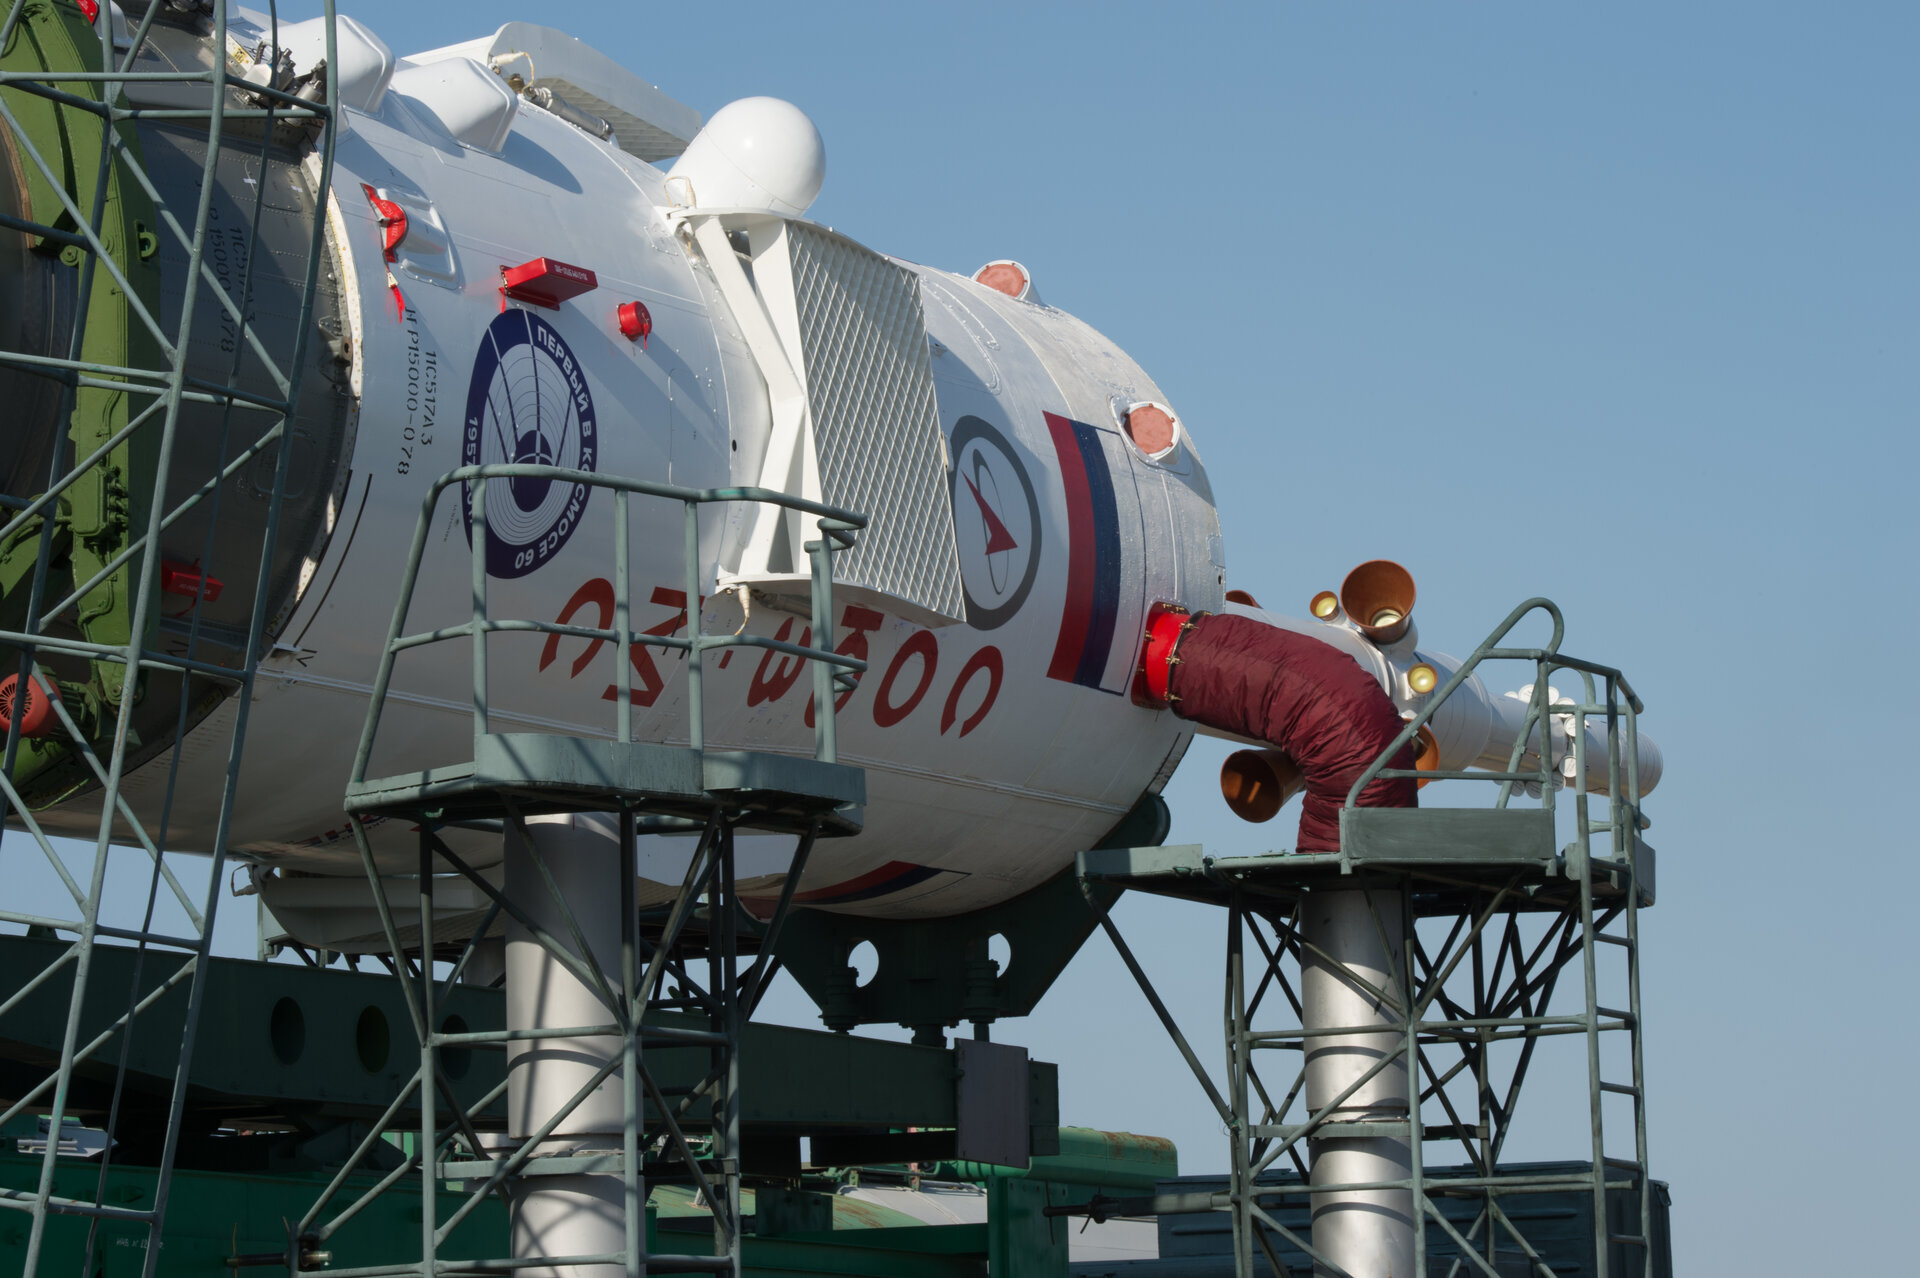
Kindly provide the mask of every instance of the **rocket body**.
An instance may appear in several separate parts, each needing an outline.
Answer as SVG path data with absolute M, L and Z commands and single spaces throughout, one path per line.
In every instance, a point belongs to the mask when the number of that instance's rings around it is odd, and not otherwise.
M 311 526 L 292 530 L 300 567 L 287 577 L 254 700 L 229 847 L 263 866 L 321 874 L 360 874 L 340 802 L 423 497 L 436 477 L 464 464 L 538 462 L 698 488 L 761 484 L 777 435 L 775 396 L 699 245 L 674 224 L 665 171 L 557 115 L 488 91 L 500 80 L 478 60 L 400 58 L 374 108 L 350 91 L 326 208 L 329 281 L 337 293 L 338 386 L 307 385 L 351 404 L 329 447 L 295 450 L 295 485 L 326 500 Z M 868 271 L 884 262 L 918 304 L 914 379 L 929 385 L 938 446 L 924 457 L 889 452 L 889 438 L 855 464 L 869 485 L 914 485 L 939 497 L 913 549 L 956 579 L 959 607 L 940 612 L 877 587 L 836 587 L 835 645 L 869 664 L 838 710 L 839 759 L 867 770 L 865 831 L 816 850 L 800 898 L 816 906 L 906 915 L 959 913 L 1017 895 L 1056 874 L 1169 777 L 1190 734 L 1172 715 L 1134 706 L 1126 695 L 1149 602 L 1220 607 L 1225 559 L 1205 469 L 1189 437 L 1150 457 L 1124 429 L 1127 405 L 1166 398 L 1134 360 L 1076 318 L 943 271 L 877 256 L 821 227 L 812 240 Z M 495 482 L 487 501 L 490 615 L 605 627 L 613 620 L 612 494 L 536 481 Z M 612 735 L 617 676 L 613 645 L 537 635 L 495 635 L 487 690 L 492 730 Z M 705 656 L 705 738 L 709 747 L 811 753 L 812 679 L 799 661 L 751 648 Z M 471 757 L 471 678 L 464 645 L 439 645 L 399 660 L 371 773 L 410 771 Z M 804 598 L 741 583 L 755 510 L 741 503 L 702 512 L 700 625 L 812 643 Z M 635 498 L 629 520 L 635 631 L 686 633 L 681 506 Z M 466 620 L 471 522 L 457 489 L 437 508 L 407 630 Z M 211 842 L 226 757 L 195 742 L 223 740 L 231 700 L 188 729 L 172 821 L 174 846 Z M 686 655 L 635 647 L 631 680 L 635 736 L 670 743 L 688 739 Z M 549 307 L 503 293 L 503 271 L 539 259 L 590 272 L 594 285 Z M 827 426 L 817 420 L 789 489 L 831 503 Z M 741 841 L 741 875 L 778 875 L 790 846 Z M 402 873 L 415 853 L 408 831 L 375 827 L 376 855 Z M 167 783 L 164 753 L 125 778 L 133 806 Z M 312 153 L 274 176 L 310 202 L 320 166 Z M 83 795 L 40 819 L 78 833 L 97 820 Z M 499 860 L 499 838 L 451 832 L 481 865 Z M 639 302 L 651 321 L 643 343 L 622 332 L 618 308 Z M 861 549 L 907 535 L 875 522 Z M 405 214 L 405 237 L 387 250 L 394 206 Z M 758 287 L 774 288 L 765 259 L 751 264 Z M 296 918 L 300 904 L 280 890 L 275 911 Z M 240 577 L 214 557 L 208 575 Z
M 1023 267 L 995 262 L 972 278 L 886 256 L 799 217 L 825 170 L 817 132 L 795 108 L 760 98 L 728 106 L 707 123 L 576 40 L 520 23 L 468 44 L 396 59 L 368 28 L 343 17 L 336 33 L 340 115 L 328 191 L 312 136 L 278 136 L 260 160 L 218 166 L 204 269 L 230 289 L 248 282 L 261 331 L 291 324 L 313 218 L 324 217 L 318 293 L 267 602 L 268 634 L 233 805 L 229 850 L 259 867 L 272 910 L 299 939 L 338 950 L 382 944 L 361 874 L 341 800 L 424 498 L 437 478 L 461 466 L 528 462 L 702 489 L 757 485 L 873 515 L 855 548 L 837 557 L 833 647 L 869 663 L 857 687 L 837 700 L 838 758 L 866 770 L 864 831 L 815 849 L 797 898 L 811 907 L 905 917 L 963 913 L 1017 896 L 1059 873 L 1172 775 L 1197 725 L 1129 697 L 1151 608 L 1226 611 L 1224 549 L 1207 473 L 1191 435 L 1141 366 L 1081 320 L 1040 302 Z M 702 509 L 691 602 L 679 503 L 635 497 L 626 534 L 634 630 L 649 636 L 741 632 L 813 645 L 802 520 L 741 501 Z M 490 483 L 484 504 L 489 617 L 611 628 L 617 594 L 612 493 L 538 478 Z M 245 549 L 269 513 L 274 454 L 265 451 L 165 532 L 163 581 L 215 583 L 160 621 L 160 644 L 231 666 L 244 643 L 259 552 Z M 170 810 L 170 845 L 210 848 L 222 802 L 234 701 L 208 686 L 150 688 L 122 789 L 135 812 Z M 620 681 L 612 643 L 522 632 L 490 637 L 486 694 L 491 730 L 612 736 Z M 797 658 L 745 647 L 703 657 L 704 741 L 709 748 L 812 753 L 812 678 Z M 397 663 L 369 776 L 416 771 L 471 759 L 473 676 L 465 644 L 412 649 Z M 405 631 L 464 623 L 471 605 L 472 494 L 456 487 L 435 507 Z M 636 645 L 627 674 L 635 737 L 672 745 L 691 739 L 686 654 Z M 1444 766 L 1504 760 L 1520 714 L 1473 682 L 1435 720 Z M 183 409 L 167 499 L 177 502 L 229 461 L 248 435 L 210 405 Z M 1350 628 L 1232 608 L 1352 655 L 1406 711 L 1405 666 L 1426 654 L 1375 645 Z M 139 125 L 144 158 L 169 205 L 191 206 L 205 144 L 161 121 Z M 206 381 L 261 376 L 230 316 L 203 298 L 186 343 Z M 70 758 L 28 796 L 49 831 L 91 834 L 99 820 L 88 774 Z M 27 256 L 26 321 L 0 336 L 14 345 L 60 346 L 63 267 Z M 40 491 L 61 425 L 46 412 L 0 447 L 0 483 L 21 499 Z M 204 65 L 220 54 L 206 34 L 159 26 L 135 70 Z M 742 836 L 738 874 L 777 893 L 791 842 Z M 236 12 L 227 35 L 230 74 L 262 75 L 266 22 Z M 162 236 L 154 304 L 175 315 L 189 291 L 184 253 Z M 389 823 L 372 828 L 376 860 L 398 874 L 413 868 L 413 835 Z M 280 28 L 295 73 L 311 72 L 325 48 L 317 21 Z M 643 873 L 676 883 L 685 850 L 664 837 L 642 857 Z M 448 830 L 471 865 L 498 867 L 498 837 Z M 9 373 L 8 397 L 44 409 L 45 388 Z M 536 85 L 510 87 L 520 72 L 545 74 L 575 100 Z M 174 781 L 175 702 L 188 706 Z

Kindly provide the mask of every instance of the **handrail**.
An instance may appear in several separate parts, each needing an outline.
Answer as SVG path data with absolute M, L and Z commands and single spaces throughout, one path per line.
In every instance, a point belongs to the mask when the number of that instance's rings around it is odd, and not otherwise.
M 1565 715 L 1575 721 L 1571 752 L 1575 765 L 1574 785 L 1580 817 L 1576 841 L 1583 856 L 1588 850 L 1586 752 L 1586 718 L 1603 713 L 1607 718 L 1608 795 L 1617 815 L 1612 823 L 1618 850 L 1629 831 L 1648 826 L 1640 810 L 1637 716 L 1645 706 L 1619 669 L 1559 653 L 1566 625 L 1558 606 L 1544 597 L 1533 597 L 1519 604 L 1428 699 L 1385 750 L 1371 762 L 1351 786 L 1342 809 L 1357 808 L 1360 792 L 1376 778 L 1474 779 L 1500 782 L 1496 808 L 1506 808 L 1516 782 L 1538 783 L 1546 809 L 1554 808 L 1555 768 L 1547 721 Z M 1537 666 L 1531 698 L 1504 772 L 1426 772 L 1388 767 L 1391 758 L 1412 741 L 1446 701 L 1487 660 L 1520 660 Z M 1498 646 L 1520 621 L 1539 610 L 1552 617 L 1553 633 L 1545 647 L 1509 648 Z M 1559 670 L 1573 670 L 1581 674 L 1585 699 L 1573 705 L 1551 703 L 1550 677 Z M 1522 772 L 1519 766 L 1537 729 L 1540 734 L 1538 773 Z M 1606 702 L 1595 700 L 1595 676 L 1606 679 Z M 1350 864 L 1343 848 L 1342 865 Z M 1630 817 L 1630 827 L 1618 817 Z
M 695 488 L 546 465 L 506 463 L 460 467 L 438 477 L 424 496 L 348 784 L 364 782 L 398 654 L 430 644 L 467 636 L 473 643 L 473 704 L 475 746 L 488 734 L 486 636 L 498 632 L 531 632 L 609 642 L 617 646 L 616 734 L 621 743 L 632 741 L 631 653 L 634 643 L 689 652 L 689 746 L 696 751 L 704 749 L 703 653 L 718 647 L 755 647 L 798 657 L 814 664 L 815 759 L 836 762 L 835 695 L 867 663 L 833 651 L 832 555 L 853 546 L 856 532 L 868 524 L 865 515 L 761 487 Z M 531 620 L 488 618 L 486 489 L 490 480 L 529 478 L 607 489 L 614 493 L 614 627 L 606 629 Z M 754 501 L 814 516 L 822 537 L 802 544 L 811 561 L 813 646 L 745 634 L 707 636 L 700 632 L 701 565 L 698 512 L 705 504 Z M 680 501 L 684 509 L 684 557 L 688 636 L 642 635 L 632 631 L 628 504 L 635 495 Z M 471 528 L 471 615 L 466 623 L 409 634 L 403 632 L 423 562 L 429 530 L 442 495 L 454 484 L 465 485 Z

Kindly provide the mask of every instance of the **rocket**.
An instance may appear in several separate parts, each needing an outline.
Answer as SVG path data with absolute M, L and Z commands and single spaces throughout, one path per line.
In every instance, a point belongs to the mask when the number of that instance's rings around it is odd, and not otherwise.
M 179 754 L 170 844 L 207 848 L 226 782 L 222 735 L 237 708 L 216 673 L 237 661 L 262 579 L 268 634 L 228 836 L 284 927 L 308 945 L 379 949 L 341 799 L 423 497 L 455 468 L 519 462 L 697 488 L 759 487 L 869 515 L 868 525 L 837 562 L 830 646 L 866 668 L 835 700 L 840 759 L 867 774 L 862 831 L 814 852 L 795 900 L 813 908 L 910 918 L 963 913 L 1018 896 L 1060 873 L 1170 779 L 1196 731 L 1247 740 L 1222 781 L 1237 811 L 1267 817 L 1313 764 L 1223 715 L 1195 716 L 1138 688 L 1156 616 L 1215 617 L 1301 639 L 1347 664 L 1396 724 L 1460 664 L 1419 645 L 1405 570 L 1369 564 L 1301 620 L 1268 613 L 1227 587 L 1227 558 L 1198 434 L 1139 363 L 1082 320 L 1043 301 L 1027 268 L 1007 258 L 961 274 L 899 258 L 804 217 L 826 177 L 826 144 L 797 106 L 753 97 L 701 117 L 582 41 L 523 22 L 463 44 L 397 57 L 370 26 L 339 18 L 330 69 L 323 22 L 279 24 L 236 10 L 216 48 L 206 22 L 158 21 L 133 70 L 226 62 L 238 88 L 298 96 L 331 75 L 343 110 L 330 168 L 297 123 L 263 137 L 258 159 L 217 167 L 201 279 L 158 223 L 140 191 L 114 191 L 127 223 L 122 348 L 102 363 L 134 364 L 142 310 L 176 317 L 197 297 L 188 343 L 198 375 L 271 387 L 287 377 L 219 299 L 246 286 L 253 333 L 288 337 L 314 219 L 324 221 L 299 405 L 284 444 L 265 446 L 245 405 L 185 404 L 167 462 L 166 501 L 190 504 L 151 547 L 130 550 L 161 455 L 135 396 L 83 392 L 70 422 L 26 363 L 0 369 L 16 423 L 0 446 L 7 509 L 0 539 L 0 612 L 24 617 L 50 476 L 95 450 L 118 468 L 119 495 L 65 489 L 69 518 L 51 550 L 58 622 L 77 642 L 0 688 L 0 707 L 23 734 L 14 780 L 42 829 L 73 834 L 97 828 L 97 784 L 75 739 L 107 732 L 124 680 L 85 647 L 125 641 L 126 597 L 142 554 L 158 554 L 164 605 L 149 642 L 206 663 L 207 678 L 140 680 L 125 794 L 146 812 Z M 699 590 L 688 596 L 679 505 L 634 499 L 625 528 L 636 642 L 623 680 L 612 643 L 558 634 L 493 636 L 485 692 L 496 729 L 606 737 L 624 690 L 636 739 L 687 743 L 688 655 L 646 639 L 740 632 L 815 647 L 802 516 L 758 503 L 710 505 L 697 526 Z M 478 528 L 463 485 L 436 507 L 406 625 L 416 631 L 465 619 L 471 540 L 482 537 L 492 614 L 598 630 L 613 625 L 617 554 L 611 494 L 588 485 L 525 477 L 490 483 Z M 705 745 L 807 756 L 817 712 L 802 658 L 742 647 L 704 657 Z M 431 646 L 398 660 L 381 724 L 379 772 L 449 764 L 471 748 L 471 669 Z M 1 279 L 18 301 L 0 343 L 29 359 L 72 342 L 76 270 L 23 233 Z M 1422 766 L 1503 765 L 1525 728 L 1525 704 L 1467 680 L 1421 738 Z M 157 117 L 130 128 L 169 205 L 192 207 L 205 146 Z M 0 195 L 16 211 L 47 198 L 30 177 L 29 136 L 8 138 Z M 741 891 L 777 893 L 787 851 L 741 838 Z M 273 558 L 262 573 L 256 536 L 275 508 L 271 479 L 280 446 L 292 449 Z M 393 823 L 370 830 L 380 866 L 407 873 L 415 839 Z M 499 836 L 451 829 L 444 837 L 475 866 L 499 864 Z M 129 101 L 152 106 L 167 90 L 131 82 Z M 1643 742 L 1644 788 L 1657 778 L 1657 754 Z
M 463 767 L 496 732 L 701 752 L 812 760 L 822 741 L 865 782 L 789 883 L 791 838 L 740 832 L 712 868 L 740 900 L 908 921 L 972 913 L 1040 889 L 1154 803 L 1198 732 L 1242 742 L 1220 778 L 1229 809 L 1260 822 L 1302 793 L 1297 852 L 1336 851 L 1343 805 L 1417 806 L 1420 772 L 1476 768 L 1643 795 L 1659 781 L 1659 751 L 1639 737 L 1638 776 L 1620 777 L 1604 729 L 1547 687 L 1501 694 L 1418 636 L 1412 574 L 1388 559 L 1363 563 L 1292 619 L 1233 589 L 1199 431 L 1127 352 L 1041 295 L 1032 272 L 1010 257 L 957 273 L 892 255 L 806 217 L 827 176 L 825 141 L 798 106 L 750 97 L 702 117 L 582 41 L 531 23 L 404 57 L 352 18 L 289 23 L 199 0 L 140 5 L 137 39 L 117 6 L 62 1 L 19 8 L 6 49 L 0 160 L 0 708 L 8 821 L 40 833 L 97 834 L 116 781 L 118 835 L 238 857 L 287 937 L 325 951 L 380 952 L 493 928 L 489 898 L 548 903 L 513 911 L 482 981 L 504 980 L 509 1032 L 506 1140 L 549 1151 L 617 1148 L 639 1103 L 613 1075 L 641 1036 L 605 1032 L 613 999 L 536 934 L 571 930 L 581 951 L 612 972 L 642 906 L 673 900 L 694 854 L 684 833 L 628 840 L 638 816 L 564 810 L 443 824 L 438 855 L 476 873 L 440 882 L 431 844 L 402 819 L 347 816 L 348 781 Z M 1407 1174 L 1408 1065 L 1368 1068 L 1395 1030 L 1373 990 L 1388 983 L 1410 896 L 1393 885 L 1383 927 L 1363 884 L 1318 886 L 1299 925 L 1319 963 L 1301 981 L 1305 1105 L 1338 1113 L 1311 1145 L 1316 1243 L 1353 1273 L 1410 1271 L 1412 1192 L 1339 1189 Z M 553 1174 L 514 1191 L 513 1250 L 529 1273 L 545 1258 L 615 1255 L 633 1218 L 622 1173 Z M 128 56 L 114 148 L 82 113 L 108 50 Z M 414 930 L 389 929 L 383 896 L 420 899 Z M 732 910 L 715 908 L 712 953 L 732 962 Z M 189 118 L 212 91 L 228 108 L 211 131 Z M 155 379 L 177 356 L 185 382 Z

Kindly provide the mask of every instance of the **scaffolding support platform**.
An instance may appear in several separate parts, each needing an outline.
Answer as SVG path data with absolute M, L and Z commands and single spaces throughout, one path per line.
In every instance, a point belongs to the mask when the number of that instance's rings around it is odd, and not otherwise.
M 1642 836 L 1635 721 L 1642 704 L 1619 671 L 1559 653 L 1564 626 L 1556 606 L 1540 598 L 1518 606 L 1355 783 L 1342 812 L 1339 852 L 1217 856 L 1193 845 L 1083 852 L 1076 869 L 1105 930 L 1229 1132 L 1232 1162 L 1225 1193 L 1161 1204 L 1167 1211 L 1230 1211 L 1236 1276 L 1286 1272 L 1278 1252 L 1305 1253 L 1320 1276 L 1378 1278 L 1343 1267 L 1315 1232 L 1339 1227 L 1338 1206 L 1362 1200 L 1377 1219 L 1396 1202 L 1410 1204 L 1399 1223 L 1417 1275 L 1428 1275 L 1427 1232 L 1435 1228 L 1451 1242 L 1451 1261 L 1434 1274 L 1554 1274 L 1505 1207 L 1523 1196 L 1576 1190 L 1592 1196 L 1591 1270 L 1605 1278 L 1654 1278 L 1641 1021 L 1639 911 L 1653 903 L 1655 853 Z M 1529 663 L 1535 675 L 1527 719 L 1505 773 L 1460 774 L 1499 785 L 1494 807 L 1358 808 L 1357 795 L 1376 776 L 1429 776 L 1385 766 L 1478 665 L 1501 660 Z M 1203 903 L 1224 910 L 1223 1076 L 1207 1070 L 1103 904 L 1117 887 Z M 1542 1046 L 1559 1037 L 1584 1039 L 1589 1156 L 1577 1165 L 1515 1166 L 1505 1150 L 1523 1088 Z M 1308 918 L 1335 898 L 1357 904 L 1367 963 L 1333 954 Z M 1357 1149 L 1401 1155 L 1401 1174 L 1330 1183 L 1333 1156 Z M 1362 1058 L 1337 1094 L 1313 1096 L 1308 1062 L 1331 1050 Z M 1365 1023 L 1314 1023 L 1314 980 L 1368 1006 Z M 1587 718 L 1606 722 L 1607 788 L 1588 787 Z M 1513 627 L 1534 612 L 1552 619 L 1552 639 L 1540 648 L 1502 647 Z M 1462 1152 L 1465 1165 L 1428 1177 L 1427 1156 L 1441 1150 Z M 1553 694 L 1548 680 L 1565 671 L 1579 677 L 1583 697 Z M 1396 1095 L 1360 1100 L 1374 1080 L 1405 1079 Z M 1313 1200 L 1312 1228 L 1282 1206 Z M 1541 807 L 1509 806 L 1520 793 L 1540 798 Z M 1274 1053 L 1299 1057 L 1276 1073 Z M 1460 1201 L 1476 1204 L 1461 1225 Z

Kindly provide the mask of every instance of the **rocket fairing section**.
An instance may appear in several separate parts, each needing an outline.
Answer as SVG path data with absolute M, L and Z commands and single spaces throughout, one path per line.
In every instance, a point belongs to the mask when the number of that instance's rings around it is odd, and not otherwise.
M 15 7 L 0 155 L 0 395 L 15 417 L 0 443 L 0 628 L 8 819 L 53 834 L 99 833 L 98 884 L 115 818 L 159 820 L 155 846 L 235 854 L 291 939 L 321 950 L 394 954 L 471 935 L 463 977 L 506 982 L 507 1132 L 468 1151 L 534 1157 L 624 1151 L 513 1177 L 512 1254 L 525 1272 L 584 1272 L 643 1242 L 639 1086 L 667 1106 L 633 1054 L 662 1035 L 712 1055 L 712 1158 L 722 1195 L 707 1194 L 717 1233 L 738 1246 L 738 1031 L 773 968 L 736 972 L 738 906 L 767 919 L 763 962 L 791 904 L 855 915 L 838 940 L 953 914 L 952 1009 L 977 1024 L 1030 1007 L 1051 974 L 1001 996 L 976 911 L 1045 902 L 1081 853 L 1147 817 L 1197 729 L 1251 743 L 1222 776 L 1233 811 L 1264 821 L 1304 787 L 1299 852 L 1338 850 L 1342 805 L 1413 807 L 1420 778 L 1363 776 L 1387 768 L 1513 767 L 1602 794 L 1612 777 L 1604 729 L 1546 689 L 1493 696 L 1454 659 L 1418 648 L 1412 575 L 1385 559 L 1363 564 L 1295 621 L 1229 592 L 1212 489 L 1188 424 L 1138 364 L 1086 324 L 1044 303 L 1024 265 L 999 258 L 966 277 L 889 256 L 804 217 L 826 178 L 826 142 L 792 103 L 749 97 L 701 117 L 583 43 L 530 23 L 402 58 L 352 18 L 285 24 L 211 0 L 151 5 L 124 84 L 104 74 L 116 13 L 64 2 Z M 1401 883 L 1316 879 L 1295 921 L 1315 1244 L 1338 1272 L 1411 1272 L 1414 1190 L 1340 1188 L 1408 1176 L 1413 1025 L 1388 1006 L 1414 899 Z M 696 896 L 706 896 L 707 992 L 655 994 Z M 434 1131 L 435 1051 L 472 1038 L 436 1016 L 432 980 L 420 985 L 422 1139 Z M 868 1021 L 841 967 L 808 986 L 834 1029 Z M 636 985 L 642 909 L 672 902 L 646 978 Z M 135 112 L 20 87 L 29 78 L 124 94 Z M 708 1030 L 640 1024 L 642 1005 L 706 1008 Z M 89 106 L 120 139 L 102 155 L 66 124 Z M 1659 752 L 1639 737 L 1640 793 L 1658 782 Z M 463 786 L 489 792 L 478 807 L 439 806 Z M 688 643 L 690 630 L 771 645 Z M 822 648 L 864 675 L 841 683 Z

